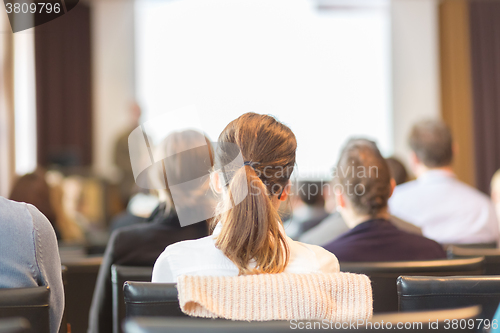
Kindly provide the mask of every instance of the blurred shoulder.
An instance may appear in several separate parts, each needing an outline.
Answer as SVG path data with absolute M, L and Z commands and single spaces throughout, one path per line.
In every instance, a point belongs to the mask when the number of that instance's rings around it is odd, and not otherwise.
M 394 190 L 394 194 L 393 195 L 409 193 L 419 187 L 419 183 L 418 180 L 413 180 L 396 186 Z
M 53 231 L 52 226 L 45 216 L 35 207 L 33 205 L 21 202 L 16 202 L 0 196 L 0 224 L 9 224 L 9 226 L 13 227 L 17 226 L 17 229 L 21 229 L 25 231 L 33 228 L 43 230 Z
M 455 185 L 458 191 L 460 191 L 467 195 L 471 197 L 473 197 L 477 200 L 485 204 L 490 204 L 490 197 L 484 193 L 473 187 L 457 179 L 455 181 Z
M 30 218 L 30 213 L 28 210 L 28 204 L 22 202 L 18 202 L 7 199 L 3 197 L 0 197 L 0 211 L 2 218 L 1 220 L 5 220 L 7 218 Z

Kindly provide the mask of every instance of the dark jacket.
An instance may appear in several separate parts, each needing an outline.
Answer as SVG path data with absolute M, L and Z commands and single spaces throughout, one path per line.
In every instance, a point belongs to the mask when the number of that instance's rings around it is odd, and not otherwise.
M 445 259 L 446 255 L 441 245 L 434 241 L 419 235 L 409 233 L 402 231 L 397 228 L 389 221 L 382 219 L 377 219 L 364 222 L 343 234 L 333 241 L 323 247 L 331 252 L 337 257 L 339 261 L 350 262 L 399 261 L 405 261 Z
M 208 235 L 206 223 L 202 222 L 182 228 L 175 213 L 166 214 L 164 205 L 160 205 L 153 212 L 147 223 L 121 228 L 113 232 L 108 243 L 98 275 L 89 316 L 89 333 L 112 333 L 112 297 L 111 266 L 115 264 L 120 265 L 153 267 L 156 260 L 168 245 L 184 240 L 197 239 Z

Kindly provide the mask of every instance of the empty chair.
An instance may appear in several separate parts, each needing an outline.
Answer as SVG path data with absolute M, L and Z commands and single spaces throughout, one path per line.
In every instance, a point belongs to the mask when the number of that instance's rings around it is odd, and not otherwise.
M 123 288 L 126 311 L 126 317 L 144 317 L 148 316 L 159 317 L 187 317 L 181 310 L 179 305 L 177 288 L 175 283 L 158 283 L 136 282 L 127 281 Z
M 445 260 L 418 261 L 396 262 L 340 262 L 341 271 L 364 274 L 370 277 L 372 284 L 374 313 L 386 312 L 398 311 L 398 299 L 396 282 L 399 275 L 436 276 L 473 275 L 481 275 L 483 271 L 483 267 L 484 257 L 463 259 Z
M 403 276 L 398 278 L 397 285 L 400 311 L 413 311 L 435 309 L 449 309 L 464 306 L 481 305 L 483 310 L 481 318 L 491 320 L 493 317 L 500 301 L 500 276 L 461 276 L 439 277 L 413 276 Z
M 448 257 L 454 259 L 466 258 L 475 257 L 484 257 L 485 261 L 483 265 L 484 269 L 484 274 L 489 275 L 500 275 L 500 250 L 495 248 L 472 248 L 454 245 L 447 247 Z
M 71 260 L 64 260 L 63 263 L 67 270 L 64 275 L 65 283 L 65 313 L 67 322 L 71 327 L 71 333 L 86 333 L 88 325 L 88 316 L 97 277 L 102 258 L 96 257 L 94 258 L 82 258 Z
M 29 321 L 24 318 L 22 318 L 18 317 L 20 318 L 16 318 L 2 319 L 0 321 L 0 333 L 29 333 L 30 331 L 30 326 Z
M 50 291 L 48 287 L 42 286 L 41 287 L 25 288 L 14 288 L 0 289 L 0 318 L 24 317 L 28 320 L 32 328 L 31 332 L 36 333 L 46 333 L 50 331 L 49 320 L 49 301 Z
M 294 331 L 304 329 L 308 332 L 325 332 L 326 329 L 337 330 L 344 332 L 357 332 L 404 331 L 424 333 L 431 333 L 457 331 L 466 332 L 475 332 L 476 322 L 481 310 L 479 306 L 450 310 L 409 313 L 402 313 L 384 314 L 375 316 L 368 322 L 348 323 L 318 321 L 314 322 L 287 321 L 253 322 L 223 321 L 207 320 L 203 321 L 192 318 L 148 318 L 144 317 L 130 319 L 125 323 L 125 333 L 194 333 L 198 332 L 209 333 L 254 333 L 269 332 L 278 333 Z M 470 322 L 474 325 L 459 327 L 454 330 L 450 318 L 455 319 L 459 322 Z
M 126 266 L 112 265 L 111 270 L 113 302 L 113 332 L 115 333 L 122 332 L 121 325 L 122 322 L 125 317 L 125 306 L 123 290 L 125 281 L 140 281 L 147 282 L 151 281 L 152 271 L 153 267 L 142 267 Z

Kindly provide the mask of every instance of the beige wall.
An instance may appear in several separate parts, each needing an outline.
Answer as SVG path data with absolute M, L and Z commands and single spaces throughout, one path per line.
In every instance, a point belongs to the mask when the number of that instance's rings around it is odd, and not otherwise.
M 0 4 L 0 196 L 8 197 L 14 176 L 15 168 L 15 156 L 14 113 L 14 83 L 13 76 L 14 72 L 13 43 L 13 35 L 11 32 L 3 1 Z
M 393 126 L 394 153 L 406 162 L 408 161 L 409 153 L 407 137 L 413 123 L 426 118 L 437 118 L 441 116 L 440 103 L 440 96 L 438 26 L 438 0 L 391 0 L 392 36 Z
M 117 171 L 113 162 L 113 150 L 116 137 L 130 126 L 131 116 L 129 111 L 131 102 L 135 99 L 134 30 L 134 0 L 96 0 L 91 2 L 92 6 L 93 74 L 94 131 L 93 135 L 94 153 L 94 171 L 111 179 L 116 179 Z

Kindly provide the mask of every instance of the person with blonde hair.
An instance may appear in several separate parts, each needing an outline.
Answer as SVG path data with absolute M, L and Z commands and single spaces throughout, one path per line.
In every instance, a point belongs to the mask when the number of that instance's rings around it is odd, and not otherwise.
M 221 172 L 214 172 L 214 188 L 222 193 L 222 200 L 219 205 L 212 235 L 196 240 L 184 241 L 169 245 L 156 261 L 153 271 L 152 282 L 176 282 L 179 275 L 232 276 L 271 273 L 339 273 L 339 265 L 336 257 L 320 247 L 294 241 L 286 236 L 278 211 L 281 202 L 286 200 L 289 193 L 290 177 L 294 169 L 297 144 L 294 133 L 285 125 L 270 116 L 253 113 L 246 113 L 228 124 L 220 135 L 216 152 L 216 164 L 220 164 Z M 234 165 L 235 157 L 241 153 L 242 162 L 234 168 L 226 166 Z M 238 152 L 231 151 L 225 147 L 233 145 L 238 148 Z
M 187 210 L 198 211 L 204 209 L 197 206 L 206 201 L 202 198 L 204 186 L 198 186 L 184 196 L 177 196 L 174 203 L 173 196 L 174 188 L 181 178 L 186 180 L 194 175 L 203 173 L 208 174 L 213 165 L 211 148 L 207 139 L 201 132 L 191 130 L 170 133 L 158 147 L 156 156 L 167 156 L 151 167 L 151 172 L 161 184 L 157 184 L 161 202 L 145 223 L 119 228 L 112 233 L 105 252 L 96 283 L 89 318 L 88 333 L 109 332 L 113 331 L 112 318 L 111 266 L 115 264 L 119 265 L 152 267 L 157 258 L 168 245 L 182 240 L 195 239 L 206 236 L 208 232 L 206 220 L 198 220 L 198 223 L 185 226 L 182 222 L 180 214 Z M 207 181 L 205 190 L 209 190 L 209 185 Z M 189 147 L 198 147 L 193 150 Z M 199 143 L 205 143 L 202 147 Z

